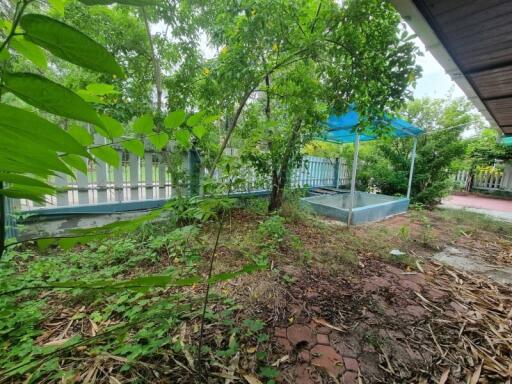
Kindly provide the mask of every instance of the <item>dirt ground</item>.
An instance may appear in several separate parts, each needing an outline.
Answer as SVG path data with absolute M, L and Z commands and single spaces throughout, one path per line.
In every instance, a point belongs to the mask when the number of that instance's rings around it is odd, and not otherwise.
M 129 376 L 120 369 L 127 361 L 110 353 L 99 354 L 92 348 L 80 347 L 59 358 L 59 367 L 76 373 L 72 382 L 86 382 L 93 376 L 100 383 L 140 382 L 167 383 L 330 384 L 409 383 L 463 384 L 512 383 L 512 290 L 510 285 L 481 270 L 471 272 L 442 264 L 436 256 L 456 249 L 463 256 L 492 267 L 496 271 L 512 267 L 512 226 L 471 213 L 456 210 L 414 211 L 377 223 L 350 228 L 292 211 L 284 214 L 285 233 L 272 241 L 261 238 L 261 225 L 269 219 L 267 215 L 249 208 L 232 210 L 221 234 L 214 267 L 215 274 L 239 269 L 264 252 L 268 262 L 264 271 L 243 275 L 212 286 L 209 310 L 212 315 L 205 327 L 204 340 L 207 377 L 199 379 L 193 356 L 199 339 L 201 306 L 205 287 L 201 285 L 182 288 L 170 287 L 147 297 L 157 300 L 179 291 L 184 302 L 190 309 L 177 327 L 167 329 L 169 339 L 180 342 L 181 350 L 161 349 L 153 355 L 135 362 Z M 117 321 L 113 317 L 102 323 L 94 323 L 88 319 L 101 302 L 80 302 L 78 297 L 65 298 L 64 294 L 41 291 L 41 298 L 47 296 L 51 305 L 45 321 L 37 326 L 45 331 L 37 340 L 43 346 L 77 335 L 90 340 Z M 197 269 L 202 275 L 206 273 L 215 237 L 215 225 L 204 227 L 200 239 L 204 247 Z M 165 265 L 160 260 L 130 270 L 128 276 L 160 272 L 169 266 L 169 257 Z M 234 341 L 234 329 L 244 329 L 246 319 L 256 319 L 263 323 L 259 336 L 238 334 Z M 261 374 L 262 366 L 271 367 L 270 377 Z M 218 352 L 228 350 L 235 347 L 229 356 Z M 130 261 L 123 256 L 120 262 Z
M 312 263 L 303 266 L 281 260 L 273 264 L 281 279 L 275 275 L 246 277 L 231 283 L 241 302 L 251 301 L 251 307 L 273 330 L 274 365 L 281 371 L 277 382 L 288 383 L 509 383 L 512 372 L 512 342 L 511 336 L 512 299 L 510 287 L 479 276 L 441 265 L 430 257 L 448 246 L 477 249 L 496 265 L 510 265 L 512 258 L 512 243 L 495 232 L 487 232 L 484 228 L 466 227 L 466 220 L 447 220 L 438 211 L 426 218 L 411 214 L 395 217 L 380 223 L 349 229 L 329 224 L 320 229 L 314 225 L 290 224 L 289 229 L 303 240 L 305 248 L 313 254 Z M 388 253 L 396 247 L 408 255 L 396 260 Z M 250 300 L 256 293 L 262 300 Z M 288 283 L 282 284 L 283 275 Z

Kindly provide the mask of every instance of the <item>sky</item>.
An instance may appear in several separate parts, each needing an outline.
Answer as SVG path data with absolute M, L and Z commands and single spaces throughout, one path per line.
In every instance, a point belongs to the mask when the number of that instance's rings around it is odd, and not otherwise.
M 454 97 L 464 96 L 464 94 L 458 86 L 450 77 L 443 68 L 426 48 L 418 37 L 414 41 L 424 55 L 417 57 L 417 64 L 422 67 L 422 73 L 421 78 L 417 80 L 417 83 L 413 93 L 415 98 L 424 97 L 431 97 L 442 98 L 447 96 L 451 92 Z

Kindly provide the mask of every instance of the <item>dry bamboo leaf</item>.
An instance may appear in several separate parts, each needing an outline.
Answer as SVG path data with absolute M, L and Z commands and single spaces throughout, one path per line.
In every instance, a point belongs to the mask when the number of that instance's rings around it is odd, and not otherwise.
M 445 384 L 449 376 L 450 370 L 450 369 L 448 366 L 443 372 L 439 380 L 438 384 Z
M 185 322 L 184 321 L 180 330 L 180 342 L 182 346 L 185 357 L 191 369 L 194 370 L 194 360 L 190 353 L 186 347 L 186 339 L 185 341 L 186 336 L 187 326 Z
M 244 374 L 242 375 L 247 382 L 249 384 L 263 384 L 261 381 L 251 374 Z
M 332 325 L 323 319 L 313 318 L 313 321 L 316 323 L 329 328 L 336 330 L 340 332 L 344 332 L 346 330 Z
M 109 376 L 109 384 L 121 384 L 121 383 L 118 379 L 113 376 Z
M 483 362 L 481 362 L 474 372 L 469 383 L 470 384 L 477 384 L 480 378 Z
M 71 338 L 64 338 L 62 339 L 58 339 L 52 340 L 44 344 L 44 346 L 59 346 L 67 342 Z

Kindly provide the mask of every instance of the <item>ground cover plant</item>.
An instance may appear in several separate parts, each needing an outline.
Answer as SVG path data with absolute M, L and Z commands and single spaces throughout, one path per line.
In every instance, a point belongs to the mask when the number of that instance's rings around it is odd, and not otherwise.
M 213 269 L 214 276 L 241 268 L 251 262 L 258 263 L 264 270 L 213 285 L 204 330 L 203 356 L 208 373 L 208 382 L 323 382 L 349 382 L 359 374 L 363 382 L 428 382 L 439 379 L 449 367 L 452 382 L 463 382 L 480 368 L 479 375 L 499 382 L 510 359 L 506 336 L 507 288 L 480 278 L 455 272 L 429 260 L 430 254 L 448 245 L 480 248 L 483 239 L 496 245 L 502 265 L 512 265 L 510 226 L 471 213 L 451 211 L 414 211 L 386 222 L 348 229 L 333 222 L 311 217 L 267 215 L 264 200 L 244 202 L 245 207 L 229 209 Z M 51 282 L 74 279 L 89 281 L 111 278 L 121 281 L 154 274 L 172 275 L 177 279 L 208 271 L 208 253 L 215 245 L 217 230 L 214 222 L 191 224 L 149 223 L 130 236 L 121 235 L 65 250 L 51 249 L 41 250 L 31 245 L 9 251 L 2 263 L 2 290 L 17 293 L 2 296 L 2 381 L 7 382 L 26 380 L 34 382 L 79 381 L 110 382 L 194 382 L 197 378 L 196 359 L 204 286 L 143 288 L 125 290 L 103 289 L 23 289 L 40 280 Z M 481 303 L 463 295 L 466 289 L 480 295 L 487 289 L 495 289 L 494 294 L 484 296 L 486 300 L 502 300 L 503 308 L 486 309 Z M 484 321 L 493 321 L 496 326 L 491 356 L 486 334 L 494 329 Z M 389 254 L 394 249 L 399 249 L 404 255 Z
M 482 249 L 480 242 L 489 239 L 501 265 L 509 264 L 510 226 L 446 212 L 417 211 L 385 223 L 347 229 L 336 223 L 311 217 L 299 207 L 297 190 L 288 192 L 291 172 L 301 159 L 303 146 L 322 132 L 322 123 L 330 113 L 344 113 L 351 104 L 366 118 L 359 131 L 375 119 L 402 108 L 420 71 L 414 60 L 418 49 L 390 3 L 377 0 L 324 1 L 268 0 L 231 1 L 75 0 L 19 1 L 1 1 L 0 46 L 0 382 L 79 382 L 274 383 L 401 382 L 502 380 L 510 371 L 509 288 L 443 267 L 426 259 L 449 244 Z M 111 172 L 121 165 L 120 151 L 143 158 L 147 149 L 164 158 L 177 196 L 162 207 L 103 227 L 73 230 L 58 236 L 41 234 L 31 238 L 5 239 L 5 198 L 22 198 L 42 203 L 47 196 L 57 193 L 56 178 L 63 175 L 72 179 L 89 172 L 95 162 L 104 162 Z M 247 181 L 248 169 L 272 181 L 268 201 L 231 199 L 232 192 Z M 201 159 L 196 171 L 208 174 L 200 182 L 185 171 L 183 154 Z M 200 50 L 203 37 L 214 51 L 213 57 Z M 239 156 L 224 156 L 228 145 L 238 149 Z M 172 146 L 172 154 L 161 151 Z

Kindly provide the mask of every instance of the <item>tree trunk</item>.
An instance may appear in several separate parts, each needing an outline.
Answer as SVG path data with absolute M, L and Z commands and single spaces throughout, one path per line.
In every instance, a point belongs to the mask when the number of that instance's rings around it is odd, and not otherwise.
M 289 170 L 294 148 L 297 140 L 298 139 L 302 121 L 298 121 L 298 122 L 293 129 L 280 165 L 278 169 L 273 169 L 272 174 L 272 189 L 268 209 L 269 212 L 277 211 L 281 208 L 283 201 L 285 188 L 288 181 Z
M 474 176 L 473 172 L 469 172 L 466 180 L 465 187 L 465 191 L 470 192 L 472 188 L 474 180 Z
M 272 187 L 271 194 L 269 202 L 268 211 L 273 212 L 277 210 L 281 207 L 282 203 L 283 195 L 283 191 L 280 187 L 282 183 L 280 181 L 279 175 L 277 170 L 272 170 Z
M 141 11 L 144 21 L 150 49 L 151 56 L 153 64 L 154 77 L 155 85 L 157 96 L 157 101 L 156 99 L 158 117 L 160 117 L 162 112 L 162 90 L 161 69 L 160 62 L 155 49 L 151 33 L 150 27 L 144 7 L 141 7 Z

